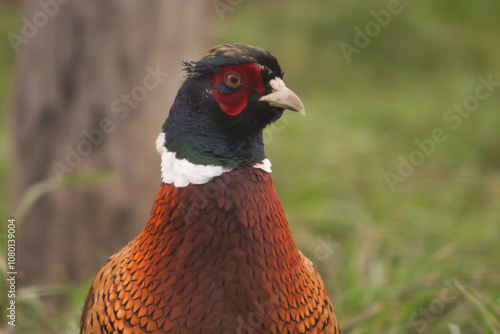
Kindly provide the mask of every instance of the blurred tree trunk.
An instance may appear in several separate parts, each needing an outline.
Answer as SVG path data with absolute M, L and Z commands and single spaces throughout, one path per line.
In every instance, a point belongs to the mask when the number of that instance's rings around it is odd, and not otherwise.
M 100 181 L 62 187 L 40 197 L 19 223 L 17 266 L 21 283 L 55 283 L 78 280 L 92 276 L 108 257 L 128 243 L 146 223 L 160 182 L 160 160 L 155 148 L 155 142 L 181 80 L 180 62 L 183 58 L 198 59 L 204 50 L 210 2 L 201 1 L 141 0 L 58 0 L 41 2 L 25 0 L 17 75 L 17 92 L 14 105 L 14 127 L 15 177 L 14 184 L 15 202 L 19 203 L 30 187 L 48 178 L 61 181 L 71 179 L 71 174 L 107 171 L 115 175 Z M 52 3 L 50 7 L 42 8 L 40 3 Z

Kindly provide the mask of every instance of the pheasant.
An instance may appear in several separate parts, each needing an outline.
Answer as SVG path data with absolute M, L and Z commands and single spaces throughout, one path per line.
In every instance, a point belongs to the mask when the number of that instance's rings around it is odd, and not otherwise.
M 281 204 L 271 179 L 271 165 L 264 152 L 263 129 L 280 117 L 286 109 L 305 114 L 303 103 L 282 81 L 283 73 L 276 58 L 268 51 L 243 44 L 226 44 L 213 47 L 199 62 L 183 61 L 186 79 L 180 88 L 156 143 L 161 159 L 162 182 L 156 197 L 148 223 L 137 237 L 107 261 L 94 279 L 84 305 L 80 326 L 83 333 L 340 333 L 335 314 L 324 283 L 317 270 L 295 245 Z

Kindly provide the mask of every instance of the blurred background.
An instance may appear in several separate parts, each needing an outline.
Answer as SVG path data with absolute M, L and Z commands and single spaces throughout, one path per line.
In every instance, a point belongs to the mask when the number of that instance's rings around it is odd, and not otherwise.
M 7 324 L 6 278 L 0 280 L 0 331 L 26 333 L 77 333 L 81 308 L 93 276 L 108 257 L 134 238 L 146 222 L 160 181 L 160 160 L 153 145 L 182 79 L 180 60 L 198 60 L 208 48 L 218 43 L 243 42 L 270 50 L 280 61 L 288 85 L 302 98 L 308 115 L 303 118 L 288 113 L 265 133 L 267 155 L 273 163 L 273 180 L 283 203 L 296 243 L 321 271 L 333 300 L 343 333 L 500 333 L 500 19 L 500 2 L 491 0 L 446 0 L 274 1 L 217 0 L 213 1 L 63 0 L 1 1 L 0 6 L 0 214 L 1 272 L 6 275 L 7 218 L 17 219 L 17 320 L 15 329 Z

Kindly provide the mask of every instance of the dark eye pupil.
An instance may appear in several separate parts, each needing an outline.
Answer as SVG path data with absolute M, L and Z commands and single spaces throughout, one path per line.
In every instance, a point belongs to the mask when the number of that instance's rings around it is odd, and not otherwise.
M 229 85 L 236 87 L 240 85 L 241 83 L 241 79 L 238 75 L 230 74 L 226 76 L 226 83 Z

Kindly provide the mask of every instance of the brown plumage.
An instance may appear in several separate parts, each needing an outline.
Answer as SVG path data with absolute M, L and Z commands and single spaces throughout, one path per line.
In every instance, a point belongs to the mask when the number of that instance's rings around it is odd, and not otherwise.
M 260 169 L 246 167 L 226 173 L 204 185 L 190 185 L 184 188 L 177 188 L 172 185 L 163 185 L 158 192 L 149 222 L 139 236 L 108 261 L 96 276 L 86 301 L 82 317 L 82 333 L 122 332 L 129 333 L 339 333 L 337 322 L 324 283 L 311 263 L 295 246 L 280 202 L 269 175 Z

